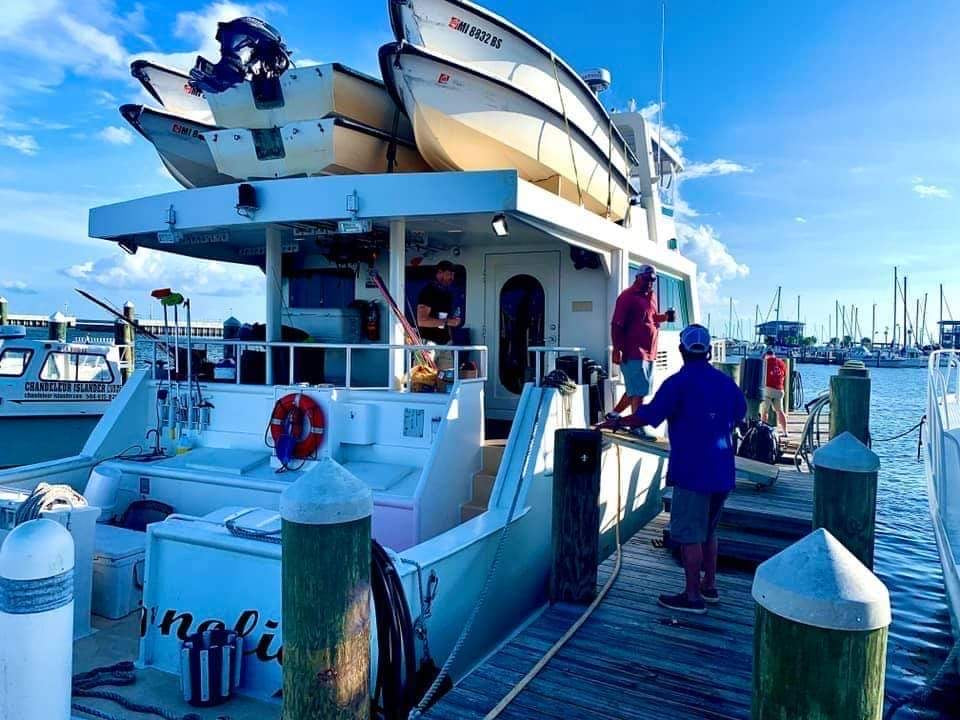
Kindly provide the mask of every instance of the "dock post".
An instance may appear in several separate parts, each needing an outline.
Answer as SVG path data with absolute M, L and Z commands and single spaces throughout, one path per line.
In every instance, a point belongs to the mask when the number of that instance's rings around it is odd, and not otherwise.
M 739 386 L 740 384 L 740 362 L 713 362 L 713 366 L 729 377 Z
M 67 336 L 67 320 L 65 316 L 58 311 L 50 316 L 48 320 L 48 338 L 52 341 L 66 342 Z
M 742 361 L 740 372 L 740 386 L 745 396 L 747 403 L 747 420 L 754 420 L 759 417 L 762 400 L 762 387 L 764 380 L 764 358 L 756 358 L 744 357 Z
M 813 457 L 815 471 L 814 488 L 813 529 L 823 527 L 835 537 L 868 568 L 873 569 L 875 533 L 875 524 L 878 472 L 880 465 L 878 456 L 849 432 L 844 432 L 816 451 Z
M 9 317 L 8 316 L 8 302 L 6 298 L 0 295 L 0 326 L 8 324 Z
M 127 301 L 123 308 L 123 316 L 128 322 L 117 320 L 114 325 L 114 342 L 120 348 L 121 368 L 121 380 L 125 383 L 133 372 L 135 365 L 135 334 L 133 324 L 135 320 L 135 306 L 131 301 Z
M 368 486 L 330 458 L 323 458 L 282 493 L 280 501 L 282 524 L 282 569 L 283 685 L 282 720 L 367 720 L 370 715 L 369 681 L 370 675 L 370 586 L 372 494 Z
M 595 595 L 598 575 L 600 522 L 599 503 L 601 465 L 601 435 L 599 431 L 583 429 L 560 429 L 555 432 L 553 487 L 553 508 L 552 568 L 550 588 L 550 602 L 589 603 Z
M 881 720 L 883 710 L 885 661 L 888 627 L 891 620 L 889 594 L 882 582 L 826 530 L 820 528 L 758 566 L 751 591 L 755 602 L 752 720 Z
M 861 442 L 865 444 L 869 443 L 869 423 L 871 384 L 869 371 L 860 361 L 847 361 L 830 380 L 830 437 L 834 438 L 846 431 L 850 432 Z

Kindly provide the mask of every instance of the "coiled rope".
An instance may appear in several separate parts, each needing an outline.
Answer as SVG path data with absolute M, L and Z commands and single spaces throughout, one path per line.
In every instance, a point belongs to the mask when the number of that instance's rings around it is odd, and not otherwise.
M 72 693 L 74 698 L 88 698 L 110 701 L 130 712 L 157 716 L 166 720 L 202 720 L 197 713 L 178 714 L 160 707 L 137 703 L 115 692 L 95 689 L 106 686 L 129 686 L 135 684 L 136 680 L 133 662 L 125 661 L 111 665 L 97 668 L 73 676 Z M 73 702 L 72 709 L 77 712 L 103 720 L 124 720 L 128 715 L 112 715 L 104 711 L 81 703 Z
M 16 526 L 31 520 L 39 518 L 42 512 L 58 508 L 70 508 L 87 506 L 87 501 L 83 496 L 68 485 L 52 485 L 42 481 L 17 508 L 14 520 Z

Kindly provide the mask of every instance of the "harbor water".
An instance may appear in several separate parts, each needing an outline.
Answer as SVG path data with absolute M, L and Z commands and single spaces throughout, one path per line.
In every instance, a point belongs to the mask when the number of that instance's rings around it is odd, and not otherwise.
M 875 571 L 889 589 L 893 614 L 889 637 L 886 693 L 890 699 L 898 699 L 919 690 L 943 663 L 953 643 L 941 569 L 929 513 L 923 464 L 917 460 L 918 431 L 914 431 L 902 438 L 885 442 L 875 441 L 873 447 L 882 462 L 879 477 Z M 918 423 L 925 410 L 926 369 L 907 369 L 871 368 L 871 436 L 879 441 L 897 435 Z M 960 718 L 960 682 L 955 672 L 949 672 L 925 708 L 905 707 L 894 716 L 899 720 L 911 718 Z M 797 366 L 802 375 L 806 401 L 829 388 L 829 378 L 837 372 L 836 366 L 802 364 Z

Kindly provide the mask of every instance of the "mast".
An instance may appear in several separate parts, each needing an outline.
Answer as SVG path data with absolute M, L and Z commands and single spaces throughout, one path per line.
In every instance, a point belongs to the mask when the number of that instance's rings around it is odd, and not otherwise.
M 922 347 L 924 343 L 923 342 L 927 335 L 926 330 L 927 308 L 928 294 L 929 293 L 925 292 L 924 297 L 922 317 L 920 346 Z
M 896 334 L 897 317 L 898 295 L 899 286 L 896 266 L 894 266 L 894 293 L 892 309 L 893 317 L 892 329 L 893 333 L 893 338 L 895 338 Z M 891 338 L 891 351 L 894 340 Z
M 731 295 L 729 298 L 729 304 L 728 327 L 728 336 L 733 338 L 733 299 Z
M 838 345 L 841 339 L 840 326 L 840 318 L 839 301 L 835 298 L 835 310 L 834 327 L 835 333 L 834 333 L 838 341 Z
M 759 341 L 759 304 L 756 304 L 755 309 L 755 341 Z
M 872 350 L 875 339 L 876 327 L 876 312 L 877 304 L 873 302 L 872 309 L 871 336 L 871 348 Z
M 938 335 L 938 344 L 943 345 L 943 284 L 940 282 L 939 289 L 939 312 Z
M 782 286 L 778 286 L 777 293 L 776 313 L 776 317 L 778 332 L 779 334 L 779 325 L 781 306 L 781 302 Z
M 921 334 L 919 323 L 920 307 L 920 301 L 919 296 L 916 301 L 915 320 L 913 328 L 914 330 L 913 339 L 913 345 L 919 347 L 919 337 Z
M 908 316 L 907 293 L 907 276 L 903 276 L 903 325 L 902 329 L 903 351 L 905 355 L 907 346 L 907 328 Z

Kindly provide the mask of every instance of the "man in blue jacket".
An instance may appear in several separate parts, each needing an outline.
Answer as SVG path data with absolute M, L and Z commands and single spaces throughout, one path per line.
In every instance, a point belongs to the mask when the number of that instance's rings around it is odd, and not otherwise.
M 636 421 L 654 427 L 667 420 L 670 449 L 667 484 L 673 486 L 670 529 L 671 538 L 680 544 L 685 576 L 685 590 L 677 595 L 660 595 L 659 604 L 672 610 L 702 614 L 706 612 L 706 604 L 719 601 L 716 585 L 717 551 L 716 529 L 725 500 L 735 484 L 735 458 L 732 440 L 732 430 L 745 416 L 747 408 L 743 393 L 731 379 L 710 365 L 711 337 L 705 327 L 693 323 L 682 331 L 680 349 L 684 364 L 680 371 L 665 380 L 650 404 L 638 408 Z

